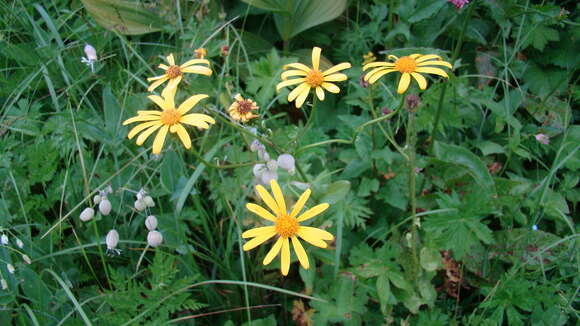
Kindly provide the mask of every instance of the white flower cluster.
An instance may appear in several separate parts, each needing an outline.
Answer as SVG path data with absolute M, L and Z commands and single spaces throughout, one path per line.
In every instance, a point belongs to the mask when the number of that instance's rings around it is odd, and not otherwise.
M 149 232 L 147 236 L 147 241 L 149 246 L 153 247 L 157 247 L 161 244 L 163 240 L 163 236 L 160 232 L 156 230 L 158 223 L 158 222 L 155 216 L 151 215 L 146 218 L 145 223 L 146 228 L 150 231 Z
M 93 197 L 93 204 L 98 206 L 99 211 L 103 216 L 107 216 L 110 214 L 112 207 L 111 202 L 108 200 L 107 195 L 113 192 L 112 187 L 109 185 L 108 187 L 102 190 L 98 190 L 100 192 Z M 91 207 L 86 207 L 81 213 L 79 217 L 81 221 L 85 222 L 89 221 L 93 218 L 95 214 L 95 210 Z
M 271 180 L 278 180 L 278 168 L 285 170 L 292 175 L 295 173 L 295 160 L 293 156 L 289 154 L 283 154 L 278 157 L 277 160 L 270 159 L 270 156 L 266 150 L 264 145 L 257 140 L 254 140 L 249 148 L 253 152 L 257 152 L 259 159 L 267 163 L 263 164 L 262 163 L 254 165 L 253 172 L 256 182 L 261 184 L 268 185 Z
M 24 249 L 24 242 L 18 238 L 14 236 L 14 242 L 18 248 L 18 249 L 12 249 L 11 251 L 19 253 L 22 259 L 25 264 L 31 264 L 32 262 L 31 258 L 26 254 L 20 250 L 20 249 Z M 3 233 L 0 236 L 0 244 L 3 246 L 10 246 L 10 240 L 7 234 Z M 2 274 L 0 273 L 0 285 L 3 291 L 8 289 L 8 284 L 6 280 L 1 276 Z M 14 274 L 16 271 L 16 267 L 11 263 L 6 263 L 6 269 L 10 274 Z
M 139 211 L 143 211 L 147 208 L 150 208 L 155 206 L 155 204 L 151 196 L 149 196 L 145 190 L 141 189 L 137 194 L 136 196 L 137 198 L 134 204 L 134 208 Z

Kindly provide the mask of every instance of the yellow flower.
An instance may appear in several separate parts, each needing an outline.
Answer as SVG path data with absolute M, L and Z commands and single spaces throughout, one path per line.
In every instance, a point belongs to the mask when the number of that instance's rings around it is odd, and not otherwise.
M 260 109 L 255 102 L 250 99 L 245 99 L 239 94 L 235 94 L 235 100 L 228 109 L 228 112 L 232 119 L 243 122 L 247 122 L 251 119 L 258 117 L 258 115 L 253 114 L 252 111 Z
M 212 70 L 210 68 L 197 64 L 206 64 L 209 66 L 209 61 L 205 59 L 192 59 L 179 66 L 175 62 L 173 54 L 171 54 L 165 58 L 170 65 L 160 64 L 159 67 L 165 71 L 165 74 L 158 76 L 148 78 L 148 81 L 155 81 L 148 87 L 148 91 L 152 91 L 165 82 L 169 80 L 169 81 L 166 87 L 171 89 L 176 87 L 181 82 L 183 73 L 187 73 L 200 74 L 208 76 L 212 75 Z
M 363 65 L 365 65 L 369 63 L 375 62 L 376 60 L 376 58 L 373 52 L 368 52 L 367 54 L 363 55 Z
M 371 68 L 375 68 L 366 74 L 364 79 L 372 84 L 386 74 L 397 71 L 402 74 L 398 86 L 397 93 L 402 94 L 407 90 L 410 84 L 411 76 L 417 81 L 421 90 L 425 90 L 427 86 L 427 81 L 420 73 L 434 74 L 448 78 L 447 73 L 442 69 L 433 66 L 444 66 L 452 70 L 451 64 L 443 60 L 440 56 L 432 54 L 427 55 L 415 54 L 399 58 L 393 55 L 389 55 L 387 59 L 394 60 L 394 62 L 375 62 L 367 64 L 363 67 L 363 71 Z
M 195 57 L 201 59 L 205 58 L 206 55 L 207 57 L 207 50 L 204 48 L 199 48 L 195 50 L 194 51 Z
M 256 186 L 257 192 L 268 207 L 270 211 L 258 205 L 251 203 L 246 204 L 246 208 L 250 211 L 265 219 L 274 223 L 274 225 L 255 228 L 242 233 L 242 238 L 253 238 L 244 244 L 243 249 L 245 251 L 251 250 L 264 242 L 277 235 L 278 238 L 264 259 L 263 264 L 268 265 L 278 254 L 281 250 L 281 271 L 283 275 L 287 275 L 289 270 L 290 262 L 290 241 L 291 241 L 299 261 L 303 268 L 308 269 L 309 265 L 308 257 L 298 237 L 311 244 L 318 247 L 327 248 L 327 243 L 323 240 L 330 241 L 334 239 L 333 235 L 326 231 L 317 228 L 299 225 L 299 223 L 306 221 L 318 215 L 326 210 L 330 205 L 326 203 L 317 205 L 306 211 L 302 215 L 298 215 L 311 194 L 311 190 L 307 189 L 300 197 L 289 214 L 288 213 L 283 195 L 279 186 L 275 179 L 270 182 L 274 197 L 261 185 Z
M 191 96 L 176 108 L 174 101 L 176 88 L 170 89 L 166 88 L 162 93 L 162 96 L 152 95 L 147 97 L 159 106 L 163 110 L 152 110 L 138 111 L 138 115 L 123 122 L 123 126 L 135 122 L 142 122 L 133 128 L 128 134 L 128 138 L 131 139 L 139 133 L 143 132 L 137 137 L 136 144 L 141 146 L 149 136 L 156 131 L 159 130 L 154 140 L 152 153 L 159 154 L 163 146 L 168 131 L 172 133 L 176 133 L 186 149 L 191 148 L 191 139 L 183 124 L 192 125 L 202 129 L 208 129 L 210 124 L 215 124 L 215 120 L 208 115 L 195 113 L 187 114 L 199 101 L 208 97 L 206 94 L 202 94 Z
M 336 72 L 350 68 L 352 64 L 345 62 L 334 66 L 322 72 L 319 69 L 321 50 L 319 47 L 314 47 L 312 53 L 312 68 L 300 63 L 292 63 L 285 66 L 284 69 L 289 67 L 294 69 L 286 71 L 281 74 L 282 81 L 277 86 L 277 91 L 284 87 L 299 84 L 295 89 L 291 91 L 287 98 L 289 102 L 295 101 L 296 108 L 300 108 L 305 101 L 311 89 L 315 89 L 316 94 L 322 102 L 325 97 L 324 90 L 334 93 L 339 93 L 340 89 L 336 85 L 330 82 L 345 81 L 347 78 L 346 74 Z M 288 77 L 298 76 L 300 78 L 288 79 Z

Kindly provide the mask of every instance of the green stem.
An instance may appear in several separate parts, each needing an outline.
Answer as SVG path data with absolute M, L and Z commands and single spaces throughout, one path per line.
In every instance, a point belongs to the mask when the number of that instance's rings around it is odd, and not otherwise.
M 97 246 L 101 260 L 105 273 L 108 283 L 110 290 L 112 286 L 112 285 L 107 266 L 103 253 L 101 246 Z M 99 242 L 100 236 L 99 232 L 98 231 L 95 218 L 93 218 L 92 223 L 96 238 L 96 241 Z
M 229 169 L 242 167 L 251 166 L 260 163 L 259 161 L 253 162 L 238 163 L 234 164 L 223 165 L 219 165 L 213 164 L 204 159 L 192 146 L 191 151 L 194 154 L 198 160 L 208 167 L 212 168 L 221 169 Z M 191 166 L 193 169 L 197 168 L 197 166 Z
M 316 95 L 314 95 L 312 107 L 310 114 L 304 127 L 297 135 L 293 140 L 294 141 L 298 142 L 310 128 L 315 118 L 317 105 L 317 99 Z
M 409 111 L 408 116 L 407 137 L 407 141 L 409 177 L 409 196 L 410 200 L 412 221 L 411 232 L 412 238 L 411 243 L 413 262 L 413 268 L 415 275 L 417 275 L 418 259 L 417 250 L 418 234 L 417 229 L 420 224 L 420 222 L 416 214 L 416 175 L 415 171 L 416 165 L 416 148 L 417 134 L 415 128 L 415 112 Z

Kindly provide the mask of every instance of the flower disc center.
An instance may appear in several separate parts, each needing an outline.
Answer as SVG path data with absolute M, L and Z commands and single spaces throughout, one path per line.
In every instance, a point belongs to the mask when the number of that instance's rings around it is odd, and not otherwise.
M 169 67 L 166 72 L 167 77 L 171 79 L 175 78 L 181 75 L 182 73 L 180 67 L 176 65 L 173 65 Z
M 416 60 L 408 56 L 406 56 L 400 58 L 396 60 L 395 65 L 395 69 L 402 73 L 410 73 L 415 71 L 416 69 Z
M 320 86 L 324 81 L 324 77 L 321 71 L 317 70 L 312 70 L 307 73 L 305 82 L 310 86 L 313 88 Z
M 294 218 L 287 215 L 283 215 L 276 220 L 275 228 L 277 233 L 282 237 L 285 238 L 291 237 L 297 233 L 299 226 L 298 221 Z
M 165 125 L 173 125 L 179 122 L 181 117 L 181 115 L 178 111 L 174 109 L 169 109 L 171 110 L 164 110 L 160 117 L 161 122 Z
M 243 115 L 244 114 L 250 113 L 253 108 L 253 104 L 252 101 L 248 100 L 244 100 L 242 101 L 238 101 L 238 112 Z

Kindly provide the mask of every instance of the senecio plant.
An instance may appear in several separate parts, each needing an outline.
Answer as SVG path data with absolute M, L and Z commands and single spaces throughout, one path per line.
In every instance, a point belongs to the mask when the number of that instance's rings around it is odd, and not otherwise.
M 192 149 L 191 137 L 185 126 L 193 126 L 205 131 L 217 122 L 211 116 L 201 113 L 189 113 L 199 102 L 210 96 L 206 94 L 192 95 L 179 105 L 175 104 L 175 95 L 186 74 L 196 74 L 211 76 L 210 62 L 206 59 L 191 59 L 178 66 L 172 53 L 166 57 L 167 64 L 161 64 L 158 66 L 166 72 L 162 75 L 147 79 L 152 82 L 147 91 L 155 91 L 160 85 L 166 84 L 160 95 L 149 95 L 148 98 L 159 108 L 155 110 L 139 110 L 136 116 L 124 121 L 124 125 L 139 123 L 128 132 L 129 140 L 138 135 L 136 144 L 141 145 L 155 132 L 152 149 L 153 154 L 161 154 L 168 133 L 175 134 L 186 149 Z M 321 203 L 300 214 L 311 194 L 311 189 L 305 190 L 291 210 L 288 209 L 281 189 L 274 175 L 268 182 L 274 197 L 260 184 L 256 185 L 256 191 L 269 210 L 252 202 L 245 205 L 249 211 L 274 224 L 269 226 L 262 226 L 243 232 L 242 238 L 251 238 L 242 248 L 247 252 L 276 236 L 275 242 L 262 261 L 267 266 L 279 253 L 281 257 L 281 272 L 285 277 L 289 272 L 291 260 L 291 243 L 301 266 L 309 270 L 310 264 L 306 251 L 299 238 L 312 245 L 322 248 L 328 248 L 326 241 L 333 241 L 335 236 L 324 230 L 299 224 L 322 213 L 329 208 L 329 203 Z M 286 64 L 280 76 L 281 80 L 276 87 L 277 92 L 286 87 L 297 85 L 288 95 L 288 102 L 294 102 L 297 109 L 301 109 L 312 91 L 320 102 L 325 100 L 325 91 L 332 93 L 340 93 L 340 88 L 334 83 L 348 80 L 347 75 L 340 72 L 353 66 L 347 61 L 321 71 L 321 47 L 313 47 L 312 52 L 311 67 L 299 62 Z M 439 67 L 452 68 L 451 64 L 445 61 L 438 54 L 416 54 L 400 57 L 388 55 L 389 62 L 370 62 L 364 65 L 363 70 L 368 70 L 363 79 L 372 84 L 387 74 L 395 72 L 400 73 L 397 93 L 402 95 L 408 90 L 412 79 L 417 82 L 421 91 L 427 89 L 427 80 L 422 74 L 433 74 L 448 78 L 447 73 Z M 240 122 L 245 123 L 260 116 L 256 113 L 259 108 L 258 103 L 237 94 L 227 110 L 231 120 L 226 123 Z M 416 217 L 416 208 L 413 203 L 412 211 L 414 220 L 411 239 L 416 244 L 416 227 L 421 224 Z M 150 233 L 148 239 L 151 246 L 155 247 L 160 244 L 157 233 Z M 409 160 L 410 169 L 415 173 L 414 153 L 403 153 Z M 270 170 L 275 170 L 278 162 L 266 160 L 268 164 L 264 167 Z M 307 126 L 311 128 L 311 119 L 315 112 L 311 112 Z M 417 262 L 417 252 L 413 244 L 413 257 Z M 371 56 L 364 57 L 368 61 L 373 61 L 377 58 Z M 399 109 L 405 101 L 401 98 Z M 410 139 L 414 139 L 416 135 L 409 135 Z M 370 120 L 369 124 L 379 122 Z M 291 157 L 293 167 L 295 158 Z M 413 188 L 411 197 L 415 196 Z

